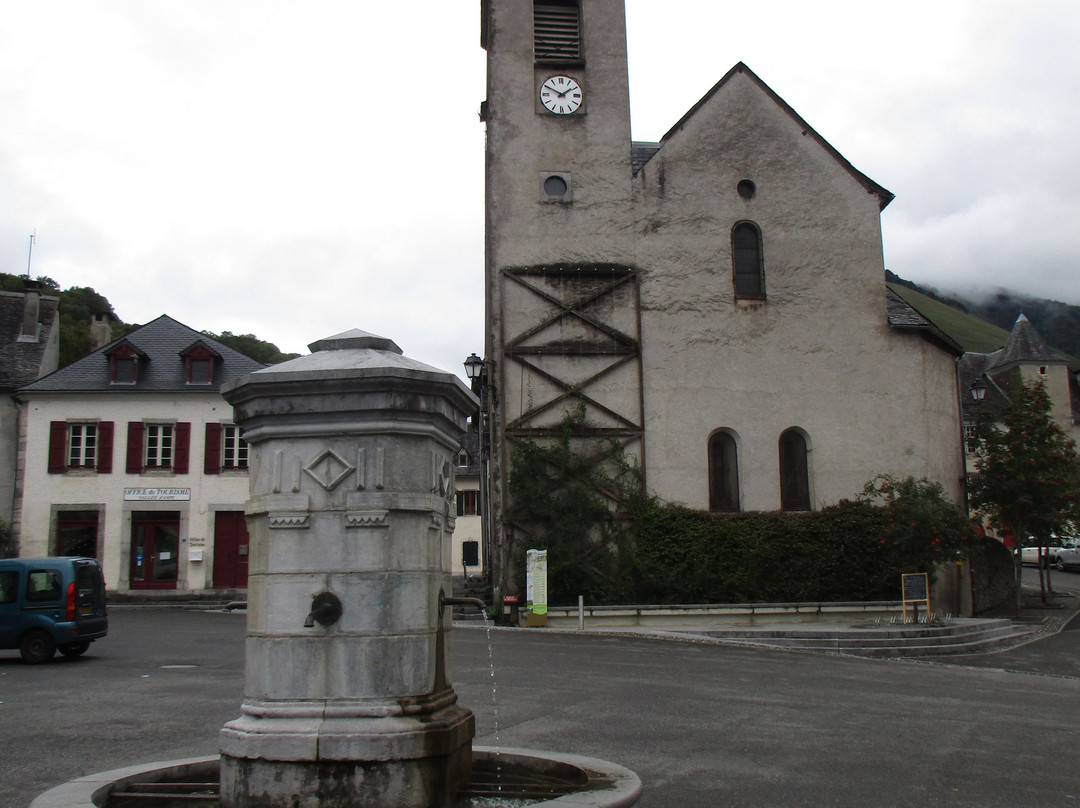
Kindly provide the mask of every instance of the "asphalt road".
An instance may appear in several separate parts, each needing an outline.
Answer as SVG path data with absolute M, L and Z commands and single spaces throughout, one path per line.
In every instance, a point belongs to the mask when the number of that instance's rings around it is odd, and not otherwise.
M 1036 643 L 1002 653 L 925 661 L 886 661 L 686 642 L 515 629 L 492 629 L 475 628 L 458 629 L 453 636 L 453 681 L 461 701 L 477 714 L 478 744 L 528 747 L 589 755 L 614 761 L 637 771 L 646 787 L 640 806 L 714 807 L 719 806 L 1080 806 L 1080 778 L 1073 763 L 1080 715 L 1080 624 Z M 73 777 L 130 764 L 216 753 L 217 729 L 237 715 L 242 693 L 244 617 L 240 614 L 137 608 L 113 608 L 110 635 L 82 658 L 35 666 L 23 665 L 14 651 L 0 653 L 0 808 L 25 808 L 36 794 Z

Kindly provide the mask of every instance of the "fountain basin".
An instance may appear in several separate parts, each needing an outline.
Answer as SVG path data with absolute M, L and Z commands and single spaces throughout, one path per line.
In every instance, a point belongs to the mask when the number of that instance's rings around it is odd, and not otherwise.
M 621 766 L 591 757 L 514 748 L 473 747 L 473 778 L 458 794 L 457 808 L 513 808 L 517 806 L 550 806 L 554 808 L 616 808 L 633 805 L 640 795 L 642 786 L 636 774 Z M 217 794 L 220 757 L 214 756 L 152 763 L 112 770 L 79 778 L 47 791 L 32 802 L 30 808 L 218 808 Z

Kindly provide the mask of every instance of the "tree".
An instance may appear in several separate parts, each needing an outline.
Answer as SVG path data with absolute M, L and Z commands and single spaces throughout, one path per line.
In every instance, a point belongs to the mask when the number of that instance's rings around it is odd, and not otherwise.
M 252 334 L 236 335 L 229 331 L 224 331 L 219 335 L 209 331 L 202 331 L 208 336 L 252 358 L 265 364 L 275 364 L 299 357 L 297 353 L 282 353 L 276 344 L 261 340 Z
M 906 572 L 927 572 L 933 581 L 940 563 L 954 560 L 964 551 L 971 536 L 971 529 L 966 516 L 946 495 L 941 483 L 924 478 L 916 479 L 910 476 L 900 480 L 883 473 L 867 483 L 859 499 L 883 510 L 886 519 L 880 544 L 897 548 L 897 554 L 910 565 Z
M 1040 548 L 1047 546 L 1052 535 L 1065 532 L 1080 516 L 1080 463 L 1075 444 L 1051 416 L 1052 402 L 1041 380 L 1031 386 L 1017 380 L 1008 390 L 1009 400 L 997 422 L 989 413 L 981 418 L 975 431 L 981 448 L 976 463 L 977 472 L 969 478 L 970 501 L 973 506 L 989 517 L 991 523 L 1016 537 L 1015 567 L 1018 605 L 1019 610 L 1022 566 L 1020 547 L 1030 536 Z
M 64 367 L 90 353 L 90 325 L 94 315 L 109 314 L 114 339 L 122 325 L 118 321 L 108 300 L 92 288 L 73 286 L 59 293 L 60 333 L 60 349 L 59 366 Z

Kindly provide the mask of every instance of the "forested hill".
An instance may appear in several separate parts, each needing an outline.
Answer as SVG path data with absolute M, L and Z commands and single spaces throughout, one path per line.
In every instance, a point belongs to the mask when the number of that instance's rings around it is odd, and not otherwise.
M 886 270 L 886 282 L 897 287 L 913 290 L 929 299 L 1004 330 L 1006 336 L 1022 312 L 1053 348 L 1072 357 L 1080 357 L 1080 306 L 1034 297 L 1021 293 L 1000 289 L 979 301 L 963 295 L 945 295 L 930 287 L 921 287 Z M 979 347 L 988 339 L 992 341 L 992 332 L 983 331 L 975 338 L 979 345 L 971 344 L 972 336 L 964 327 L 959 334 L 952 333 L 950 328 L 929 312 L 922 312 L 968 350 L 984 352 L 1000 347 L 1003 342 L 984 347 Z M 911 305 L 922 311 L 918 302 L 903 295 Z
M 56 281 L 46 276 L 40 276 L 35 279 L 41 286 L 42 294 L 59 297 L 60 327 L 60 351 L 59 366 L 63 367 L 90 353 L 90 324 L 93 314 L 109 314 L 112 319 L 112 336 L 114 340 L 139 326 L 132 324 L 126 324 L 119 319 L 108 299 L 91 288 L 72 286 L 62 290 Z M 252 358 L 267 364 L 273 364 L 294 358 L 300 354 L 283 354 L 276 345 L 259 339 L 251 334 L 237 335 L 227 331 L 217 334 L 207 331 L 201 332 Z M 0 273 L 0 291 L 24 292 L 26 280 L 25 276 Z

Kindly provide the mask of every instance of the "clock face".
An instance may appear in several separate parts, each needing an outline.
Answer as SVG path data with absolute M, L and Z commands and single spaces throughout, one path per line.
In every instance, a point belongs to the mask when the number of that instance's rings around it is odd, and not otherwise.
M 557 75 L 547 78 L 543 83 L 540 90 L 540 99 L 545 108 L 553 113 L 562 115 L 574 113 L 581 105 L 583 98 L 583 92 L 578 82 L 569 76 Z

